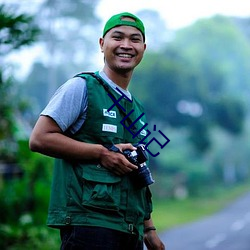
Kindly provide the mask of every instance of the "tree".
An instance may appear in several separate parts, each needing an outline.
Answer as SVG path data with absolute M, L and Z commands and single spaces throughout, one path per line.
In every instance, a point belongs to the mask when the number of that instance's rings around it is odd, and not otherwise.
M 48 69 L 48 76 L 47 83 L 48 85 L 47 102 L 51 96 L 59 85 L 58 67 L 62 67 L 63 63 L 65 74 L 71 75 L 76 73 L 81 70 L 83 66 L 88 68 L 94 58 L 91 56 L 94 52 L 93 48 L 98 45 L 98 25 L 100 21 L 95 14 L 95 8 L 99 0 L 86 1 L 80 0 L 73 0 L 75 1 L 67 0 L 63 1 L 57 0 L 45 0 L 41 5 L 37 14 L 36 21 L 42 30 L 40 42 L 44 45 L 45 51 L 44 51 L 47 56 L 46 66 Z
M 5 71 L 8 67 L 3 68 L 2 64 L 0 64 L 0 111 L 1 115 L 0 120 L 0 159 L 9 160 L 13 160 L 15 157 L 15 146 L 11 146 L 15 144 L 14 134 L 16 126 L 16 118 L 20 104 L 17 93 L 16 93 L 13 79 Z M 2 58 L 12 51 L 33 43 L 39 34 L 39 30 L 37 26 L 32 22 L 33 20 L 32 16 L 21 14 L 17 15 L 5 5 L 0 5 L 0 58 Z
M 249 75 L 250 67 L 249 61 L 250 51 L 249 45 L 245 37 L 233 23 L 229 18 L 218 16 L 209 19 L 201 20 L 191 26 L 176 32 L 176 37 L 172 42 L 167 44 L 165 49 L 160 54 L 156 52 L 148 55 L 144 60 L 142 67 L 135 74 L 135 81 L 144 83 L 142 91 L 137 93 L 146 103 L 146 108 L 149 112 L 149 116 L 174 127 L 185 127 L 189 129 L 191 142 L 199 152 L 205 152 L 211 144 L 209 133 L 212 127 L 219 125 L 224 129 L 234 134 L 239 134 L 243 129 L 244 121 L 246 114 L 245 103 L 249 102 L 248 97 L 250 79 Z M 237 97 L 241 94 L 241 98 Z M 243 80 L 242 75 L 245 76 Z
M 37 26 L 33 22 L 33 17 L 29 15 L 23 14 L 15 15 L 12 9 L 2 4 L 0 6 L 0 56 L 4 56 L 12 51 L 20 48 L 21 47 L 29 45 L 33 43 L 39 34 L 39 30 Z
M 143 21 L 144 25 L 146 29 L 146 42 L 149 49 L 150 47 L 150 51 L 159 51 L 166 43 L 170 41 L 172 34 L 170 30 L 166 27 L 165 22 L 157 11 L 149 9 L 145 9 L 136 13 Z
M 181 184 L 185 186 L 191 194 L 203 193 L 207 190 L 212 190 L 211 186 L 239 183 L 249 178 L 249 142 L 242 140 L 248 138 L 249 130 L 249 108 L 250 64 L 249 60 L 250 54 L 250 48 L 247 36 L 235 23 L 233 18 L 217 16 L 207 19 L 201 19 L 192 25 L 176 31 L 174 39 L 165 46 L 161 51 L 147 52 L 142 64 L 135 72 L 133 80 L 137 83 L 131 86 L 134 92 L 144 102 L 149 121 L 149 125 L 153 121 L 171 141 L 161 154 L 155 158 L 153 164 L 157 165 L 161 176 L 159 186 L 165 186 L 169 190 L 170 182 L 173 190 L 178 184 L 179 176 L 183 176 Z
M 32 116 L 37 116 L 47 103 L 56 89 L 68 79 L 84 69 L 86 71 L 90 70 L 96 59 L 94 55 L 98 47 L 98 39 L 101 33 L 99 25 L 100 21 L 96 15 L 94 10 L 99 0 L 89 1 L 78 0 L 74 1 L 67 0 L 63 1 L 53 0 L 45 0 L 38 6 L 38 10 L 36 14 L 36 22 L 42 30 L 39 41 L 39 46 L 44 50 L 39 59 L 32 66 L 30 73 L 25 80 L 24 84 L 25 88 L 25 94 L 22 90 L 22 95 L 27 98 L 32 97 L 32 102 L 36 108 Z

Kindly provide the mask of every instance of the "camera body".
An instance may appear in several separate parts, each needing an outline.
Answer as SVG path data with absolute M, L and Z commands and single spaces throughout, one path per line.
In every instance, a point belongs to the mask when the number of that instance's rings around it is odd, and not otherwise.
M 138 169 L 131 172 L 131 176 L 133 179 L 133 181 L 139 189 L 150 185 L 154 183 L 151 173 L 149 169 L 146 164 L 146 162 L 148 159 L 147 153 L 145 149 L 144 144 L 135 144 L 137 145 L 133 145 L 138 149 L 133 151 L 127 149 L 123 151 L 123 153 L 128 160 L 133 164 L 139 167 L 138 168 Z

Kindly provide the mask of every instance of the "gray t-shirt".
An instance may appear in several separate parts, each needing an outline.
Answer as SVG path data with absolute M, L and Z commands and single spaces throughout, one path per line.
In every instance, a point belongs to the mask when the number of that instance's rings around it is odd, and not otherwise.
M 46 107 L 41 113 L 41 115 L 48 116 L 52 118 L 56 122 L 63 132 L 67 130 L 74 134 L 80 129 L 86 119 L 86 115 L 88 103 L 86 81 L 78 76 L 74 78 L 70 79 L 61 86 L 57 90 Z M 124 94 L 131 99 L 131 95 L 130 92 L 121 88 L 109 79 L 103 71 L 99 71 L 99 75 L 114 89 L 118 88 Z M 120 94 L 119 91 L 116 92 Z

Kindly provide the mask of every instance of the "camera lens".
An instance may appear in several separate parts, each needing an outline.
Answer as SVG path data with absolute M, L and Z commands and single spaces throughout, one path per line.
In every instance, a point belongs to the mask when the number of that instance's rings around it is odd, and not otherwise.
M 142 188 L 152 184 L 154 181 L 153 179 L 150 171 L 146 164 L 147 158 L 148 160 L 147 154 L 145 150 L 144 145 L 140 144 L 136 146 L 137 148 L 138 149 L 133 151 L 129 150 L 124 150 L 123 153 L 128 160 L 135 165 L 139 166 L 138 167 L 138 169 L 131 172 L 131 177 L 133 180 L 133 181 L 138 188 Z
M 152 177 L 152 175 L 149 169 L 146 165 L 145 163 L 145 165 L 139 168 L 138 171 L 138 186 L 141 187 L 145 187 L 150 185 L 154 183 L 155 182 Z

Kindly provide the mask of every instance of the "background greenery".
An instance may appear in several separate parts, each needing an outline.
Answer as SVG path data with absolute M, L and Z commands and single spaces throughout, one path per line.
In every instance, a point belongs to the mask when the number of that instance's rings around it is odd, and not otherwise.
M 250 169 L 249 162 L 250 144 L 249 140 L 250 88 L 250 30 L 249 26 L 250 18 L 243 18 L 219 16 L 199 20 L 190 26 L 172 32 L 165 27 L 156 11 L 144 10 L 137 14 L 145 21 L 145 25 L 154 23 L 154 27 L 148 25 L 147 34 L 148 47 L 144 60 L 135 72 L 130 89 L 144 103 L 149 123 L 148 128 L 154 137 L 164 145 L 164 138 L 160 135 L 159 130 L 171 140 L 162 150 L 158 144 L 152 144 L 152 152 L 160 152 L 159 156 L 150 158 L 150 166 L 156 183 L 152 187 L 154 202 L 154 220 L 158 229 L 162 230 L 197 219 L 220 209 L 239 195 L 249 190 Z M 28 145 L 29 134 L 39 114 L 57 88 L 70 77 L 81 71 L 96 70 L 94 53 L 102 27 L 94 12 L 97 1 L 74 1 L 75 8 L 69 8 L 73 4 L 66 0 L 60 4 L 55 1 L 42 1 L 32 16 L 21 10 L 22 4 L 0 5 L 0 206 L 1 210 L 0 221 L 0 249 L 58 249 L 59 238 L 58 231 L 45 227 L 49 199 L 53 160 L 51 158 L 30 152 Z M 45 50 L 44 57 L 34 63 L 29 74 L 22 79 L 19 75 L 17 65 L 7 59 L 13 53 L 34 45 L 39 45 Z M 66 22 L 71 25 L 61 25 Z

